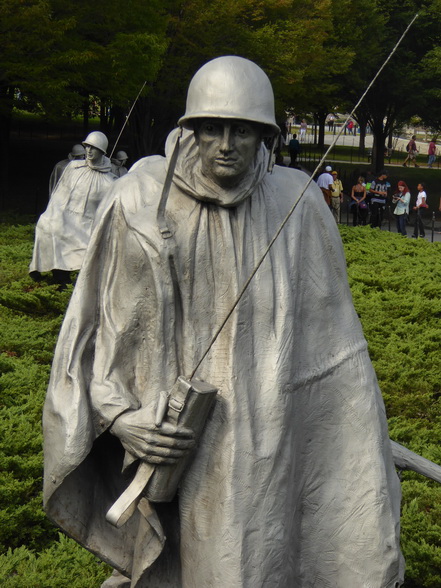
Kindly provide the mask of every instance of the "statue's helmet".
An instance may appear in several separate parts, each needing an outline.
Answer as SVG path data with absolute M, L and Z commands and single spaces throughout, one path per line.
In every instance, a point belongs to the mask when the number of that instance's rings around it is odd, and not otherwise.
M 73 145 L 70 155 L 72 158 L 77 157 L 84 157 L 85 153 L 85 149 L 84 149 L 83 145 L 79 144 L 74 144 L 76 145 Z
M 128 159 L 128 156 L 126 152 L 124 151 L 118 151 L 115 156 L 115 159 L 119 161 L 124 161 Z
M 179 125 L 191 130 L 195 119 L 206 118 L 214 118 L 237 119 L 259 123 L 265 126 L 267 135 L 276 135 L 281 131 L 275 121 L 274 96 L 270 80 L 263 70 L 252 61 L 238 56 L 223 56 L 210 61 L 200 68 L 191 80 L 187 94 L 186 111 L 179 121 Z
M 89 134 L 83 142 L 83 146 L 89 145 L 97 148 L 105 154 L 108 146 L 108 140 L 105 134 L 99 131 L 94 131 Z

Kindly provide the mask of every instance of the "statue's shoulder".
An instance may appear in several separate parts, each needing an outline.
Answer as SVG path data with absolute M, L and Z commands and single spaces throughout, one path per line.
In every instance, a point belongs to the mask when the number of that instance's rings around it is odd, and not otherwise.
M 158 205 L 160 199 L 167 170 L 165 157 L 153 156 L 139 161 L 128 173 L 114 181 L 106 197 L 106 206 L 113 202 L 117 211 L 123 215 L 129 227 L 139 230 L 142 226 L 144 231 L 150 231 L 150 225 L 155 225 Z
M 271 181 L 277 192 L 283 194 L 285 199 L 287 195 L 291 195 L 294 198 L 298 197 L 305 188 L 309 181 L 310 182 L 306 190 L 308 198 L 316 198 L 323 199 L 321 192 L 314 181 L 310 181 L 310 175 L 306 171 L 282 166 L 275 166 L 270 177 Z
M 127 174 L 119 178 L 113 183 L 112 190 L 115 196 L 120 199 L 124 210 L 129 213 L 131 211 L 136 212 L 141 208 L 156 205 L 161 193 L 166 174 L 166 159 L 160 156 L 153 156 L 144 158 L 135 163 Z

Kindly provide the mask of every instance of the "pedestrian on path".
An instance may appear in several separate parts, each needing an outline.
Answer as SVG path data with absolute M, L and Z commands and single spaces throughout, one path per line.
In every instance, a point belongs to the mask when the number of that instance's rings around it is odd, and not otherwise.
M 436 158 L 436 145 L 435 138 L 433 138 L 429 144 L 428 151 L 428 167 L 431 168 L 435 162 Z
M 404 162 L 403 161 L 403 166 L 406 167 L 407 166 L 407 162 L 409 162 L 409 167 L 411 163 L 413 163 L 415 167 L 419 167 L 416 162 L 416 157 L 418 153 L 418 151 L 415 139 L 417 138 L 414 134 L 406 147 L 406 152 L 407 150 L 408 154 Z

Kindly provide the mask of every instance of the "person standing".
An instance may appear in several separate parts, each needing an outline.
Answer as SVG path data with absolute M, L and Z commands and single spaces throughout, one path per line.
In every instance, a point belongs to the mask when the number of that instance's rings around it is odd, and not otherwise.
M 300 141 L 305 141 L 306 139 L 307 127 L 307 123 L 306 119 L 302 119 L 301 123 L 300 124 L 300 138 L 299 136 Z
M 351 136 L 353 134 L 354 124 L 354 123 L 352 119 L 350 119 L 347 124 L 345 130 L 345 135 L 346 133 L 346 128 Z
M 333 132 L 334 127 L 334 123 L 335 119 L 334 115 L 331 112 L 328 117 L 328 130 L 329 132 Z
M 423 183 L 419 183 L 417 187 L 418 193 L 416 203 L 413 209 L 416 213 L 414 228 L 414 231 L 412 237 L 415 238 L 419 237 L 424 238 L 425 236 L 425 231 L 421 216 L 421 209 L 428 208 L 427 201 L 427 197 L 425 189 L 425 185 Z
M 435 162 L 436 158 L 436 145 L 435 138 L 433 138 L 430 142 L 428 148 L 428 167 L 431 168 Z
M 351 197 L 352 201 L 350 206 L 352 211 L 353 219 L 353 226 L 357 226 L 359 224 L 366 225 L 367 216 L 368 212 L 366 184 L 364 182 L 364 178 L 361 176 L 359 176 L 357 182 L 352 188 L 351 193 Z
M 290 141 L 288 147 L 288 149 L 290 157 L 290 167 L 297 167 L 297 158 L 301 150 L 301 146 L 298 140 L 297 141 L 297 136 L 295 133 Z
M 392 200 L 393 203 L 397 203 L 394 212 L 396 220 L 397 228 L 397 232 L 401 233 L 405 237 L 407 236 L 406 225 L 407 218 L 409 213 L 409 204 L 411 195 L 407 185 L 404 181 L 399 181 L 397 187 L 397 193 L 393 195 Z
M 371 196 L 370 201 L 370 205 L 371 219 L 370 223 L 372 228 L 381 228 L 383 219 L 383 215 L 388 193 L 388 189 L 390 185 L 387 179 L 387 175 L 386 171 L 381 171 L 376 180 L 372 181 L 370 187 L 369 192 Z
M 340 214 L 341 204 L 343 200 L 343 186 L 341 181 L 338 177 L 338 172 L 334 170 L 332 173 L 333 181 L 331 187 L 331 210 L 335 220 L 338 224 L 340 221 Z
M 331 204 L 332 186 L 334 179 L 331 173 L 332 169 L 331 166 L 326 166 L 324 172 L 318 176 L 317 181 L 318 186 L 321 190 L 323 194 L 326 203 L 329 207 Z
M 406 167 L 407 166 L 407 162 L 412 163 L 413 163 L 415 167 L 419 167 L 416 162 L 416 157 L 418 153 L 418 151 L 415 139 L 416 139 L 416 135 L 413 135 L 408 143 L 406 147 L 408 154 L 404 162 L 403 161 L 403 166 Z

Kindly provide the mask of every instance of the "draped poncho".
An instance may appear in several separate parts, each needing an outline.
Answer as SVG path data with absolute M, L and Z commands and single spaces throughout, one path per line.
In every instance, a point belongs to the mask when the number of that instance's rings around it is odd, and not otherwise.
M 80 269 L 91 234 L 96 211 L 102 196 L 116 178 L 111 172 L 110 160 L 103 156 L 101 163 L 93 167 L 83 160 L 75 160 L 70 162 L 64 170 L 55 187 L 46 210 L 40 217 L 36 225 L 34 249 L 29 271 L 35 271 L 44 272 L 56 269 L 68 271 Z
M 157 226 L 156 213 L 168 163 L 160 157 L 147 158 L 112 186 L 108 207 L 92 239 L 59 337 L 44 413 L 45 455 L 45 506 L 49 516 L 79 542 L 133 579 L 132 586 L 154 588 L 391 588 L 400 584 L 402 571 L 399 536 L 400 489 L 391 454 L 384 406 L 348 287 L 343 250 L 336 225 L 319 189 L 311 185 L 196 375 L 219 388 L 219 394 L 192 463 L 184 476 L 174 503 L 152 506 L 150 514 L 138 512 L 118 530 L 105 521 L 106 512 L 131 480 L 122 473 L 124 450 L 108 428 L 122 411 L 150 406 L 153 416 L 160 390 L 170 390 L 179 374 L 189 375 L 308 178 L 300 171 L 275 166 L 273 174 L 266 173 L 264 147 L 258 155 L 255 167 L 233 194 L 214 189 L 198 167 L 196 148 L 191 134 L 183 143 L 166 209 L 166 219 L 173 238 L 163 239 Z

